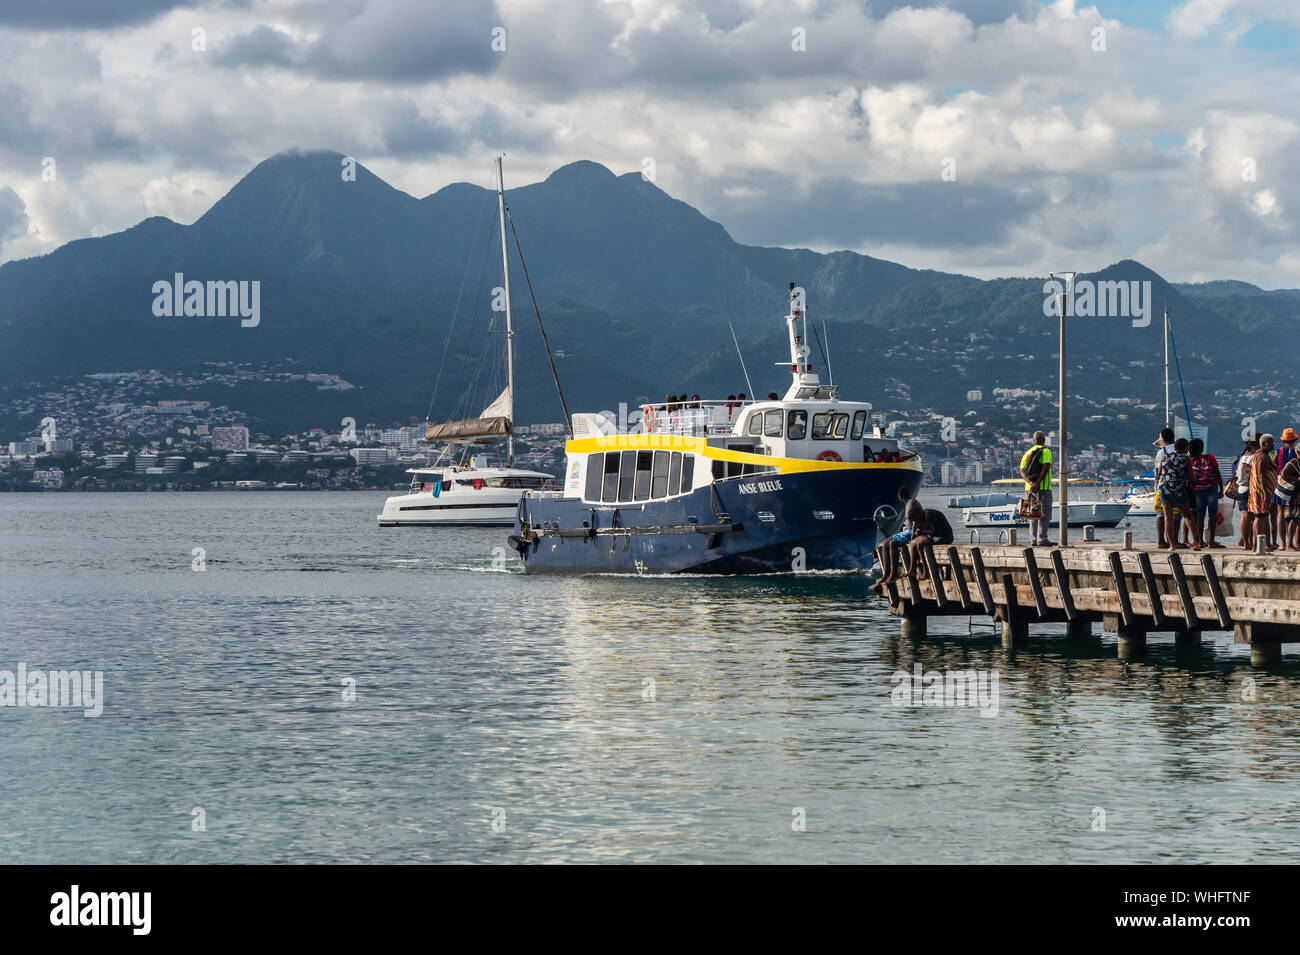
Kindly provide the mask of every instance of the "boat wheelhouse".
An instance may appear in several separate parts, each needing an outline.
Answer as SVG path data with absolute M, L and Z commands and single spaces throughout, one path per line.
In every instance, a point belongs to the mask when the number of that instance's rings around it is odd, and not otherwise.
M 520 502 L 513 542 L 528 572 L 705 573 L 767 573 L 812 570 L 869 571 L 880 535 L 899 526 L 899 488 L 915 493 L 922 479 L 920 459 L 870 424 L 870 403 L 839 401 L 837 385 L 822 383 L 809 364 L 802 293 L 792 285 L 788 326 L 792 383 L 784 398 L 743 403 L 712 401 L 648 404 L 626 429 L 600 415 L 574 414 L 563 491 L 526 493 Z

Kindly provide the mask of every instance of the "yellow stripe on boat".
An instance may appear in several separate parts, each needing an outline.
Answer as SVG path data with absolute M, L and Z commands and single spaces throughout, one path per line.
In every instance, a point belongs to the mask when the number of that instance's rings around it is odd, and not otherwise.
M 920 472 L 921 466 L 919 458 L 901 462 L 843 462 L 813 459 L 777 457 L 708 446 L 706 438 L 656 433 L 643 434 L 622 434 L 575 439 L 566 442 L 566 454 L 584 454 L 624 450 L 669 450 L 693 453 L 713 460 L 758 465 L 776 469 L 778 473 L 789 474 L 828 470 L 867 469 L 891 469 Z

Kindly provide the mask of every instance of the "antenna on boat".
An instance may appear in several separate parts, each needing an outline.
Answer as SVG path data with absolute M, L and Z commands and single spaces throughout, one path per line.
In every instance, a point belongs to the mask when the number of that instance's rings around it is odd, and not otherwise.
M 514 369 L 513 342 L 514 334 L 512 326 L 508 260 L 508 249 L 506 233 L 506 212 L 503 180 L 502 155 L 497 155 L 496 166 L 498 185 L 498 205 L 503 271 L 503 286 L 506 324 L 507 392 L 507 416 L 509 420 L 509 431 L 507 435 L 508 459 L 507 467 L 514 467 L 513 426 Z
M 787 323 L 790 349 L 790 368 L 792 376 L 792 384 L 786 395 L 787 400 L 799 397 L 802 391 L 804 396 L 815 393 L 820 384 L 818 376 L 812 372 L 808 359 L 810 349 L 807 343 L 807 320 L 806 295 L 792 281 L 789 285 L 790 312 L 785 318 Z
M 755 395 L 747 371 L 741 350 L 732 324 L 729 320 L 729 326 L 742 368 L 742 372 L 745 378 L 748 391 L 752 398 Z

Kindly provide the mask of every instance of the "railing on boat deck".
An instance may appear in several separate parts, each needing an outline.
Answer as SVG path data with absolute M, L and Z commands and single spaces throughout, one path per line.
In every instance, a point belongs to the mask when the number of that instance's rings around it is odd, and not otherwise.
M 741 416 L 744 408 L 754 402 L 735 400 L 699 400 L 649 404 L 643 405 L 640 427 L 643 432 L 688 435 L 719 435 L 732 433 L 735 423 Z

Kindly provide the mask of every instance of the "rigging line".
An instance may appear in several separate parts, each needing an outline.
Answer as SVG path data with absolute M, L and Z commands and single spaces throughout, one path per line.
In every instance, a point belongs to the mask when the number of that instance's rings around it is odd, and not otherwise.
M 834 384 L 833 369 L 829 357 L 829 333 L 827 323 L 823 319 L 823 338 L 825 342 L 826 362 L 828 378 L 828 382 L 832 387 Z
M 1175 363 L 1175 368 L 1178 376 L 1180 392 L 1183 400 L 1185 414 L 1188 425 L 1189 439 L 1191 435 L 1192 420 L 1183 382 L 1179 360 L 1171 322 L 1169 325 L 1170 344 Z
M 747 371 L 741 350 L 731 321 L 728 323 L 742 368 L 742 372 L 745 378 L 748 392 L 752 398 L 756 399 Z
M 462 273 L 462 278 L 455 305 L 452 318 L 444 344 L 444 348 L 426 416 L 426 422 L 431 417 L 432 411 L 440 385 L 442 375 L 453 334 L 469 271 L 478 235 L 480 231 L 484 213 L 488 206 L 486 194 L 485 201 L 476 222 L 475 234 L 470 244 L 465 266 Z
M 482 299 L 483 285 L 486 275 L 487 266 L 490 259 L 490 250 L 496 227 L 496 217 L 492 217 L 490 231 L 488 238 L 488 248 L 483 258 L 483 264 L 477 289 L 474 307 L 471 313 L 471 331 L 473 324 L 474 318 L 478 313 Z M 450 418 L 453 419 L 462 412 L 478 378 L 478 370 L 481 366 L 483 361 L 483 352 L 479 357 L 475 373 L 470 384 L 466 386 L 450 413 Z M 484 339 L 484 354 L 491 341 L 490 333 L 491 329 L 489 320 L 488 336 Z
M 566 432 L 569 436 L 573 437 L 571 422 L 566 403 L 555 366 L 533 288 L 524 259 L 512 216 L 507 205 L 506 210 L 521 266 L 530 294 L 533 305 L 559 400 L 561 404 Z
M 823 361 L 827 368 L 829 377 L 830 366 L 827 352 L 822 341 L 822 337 L 818 331 L 815 322 L 812 327 L 822 356 Z

